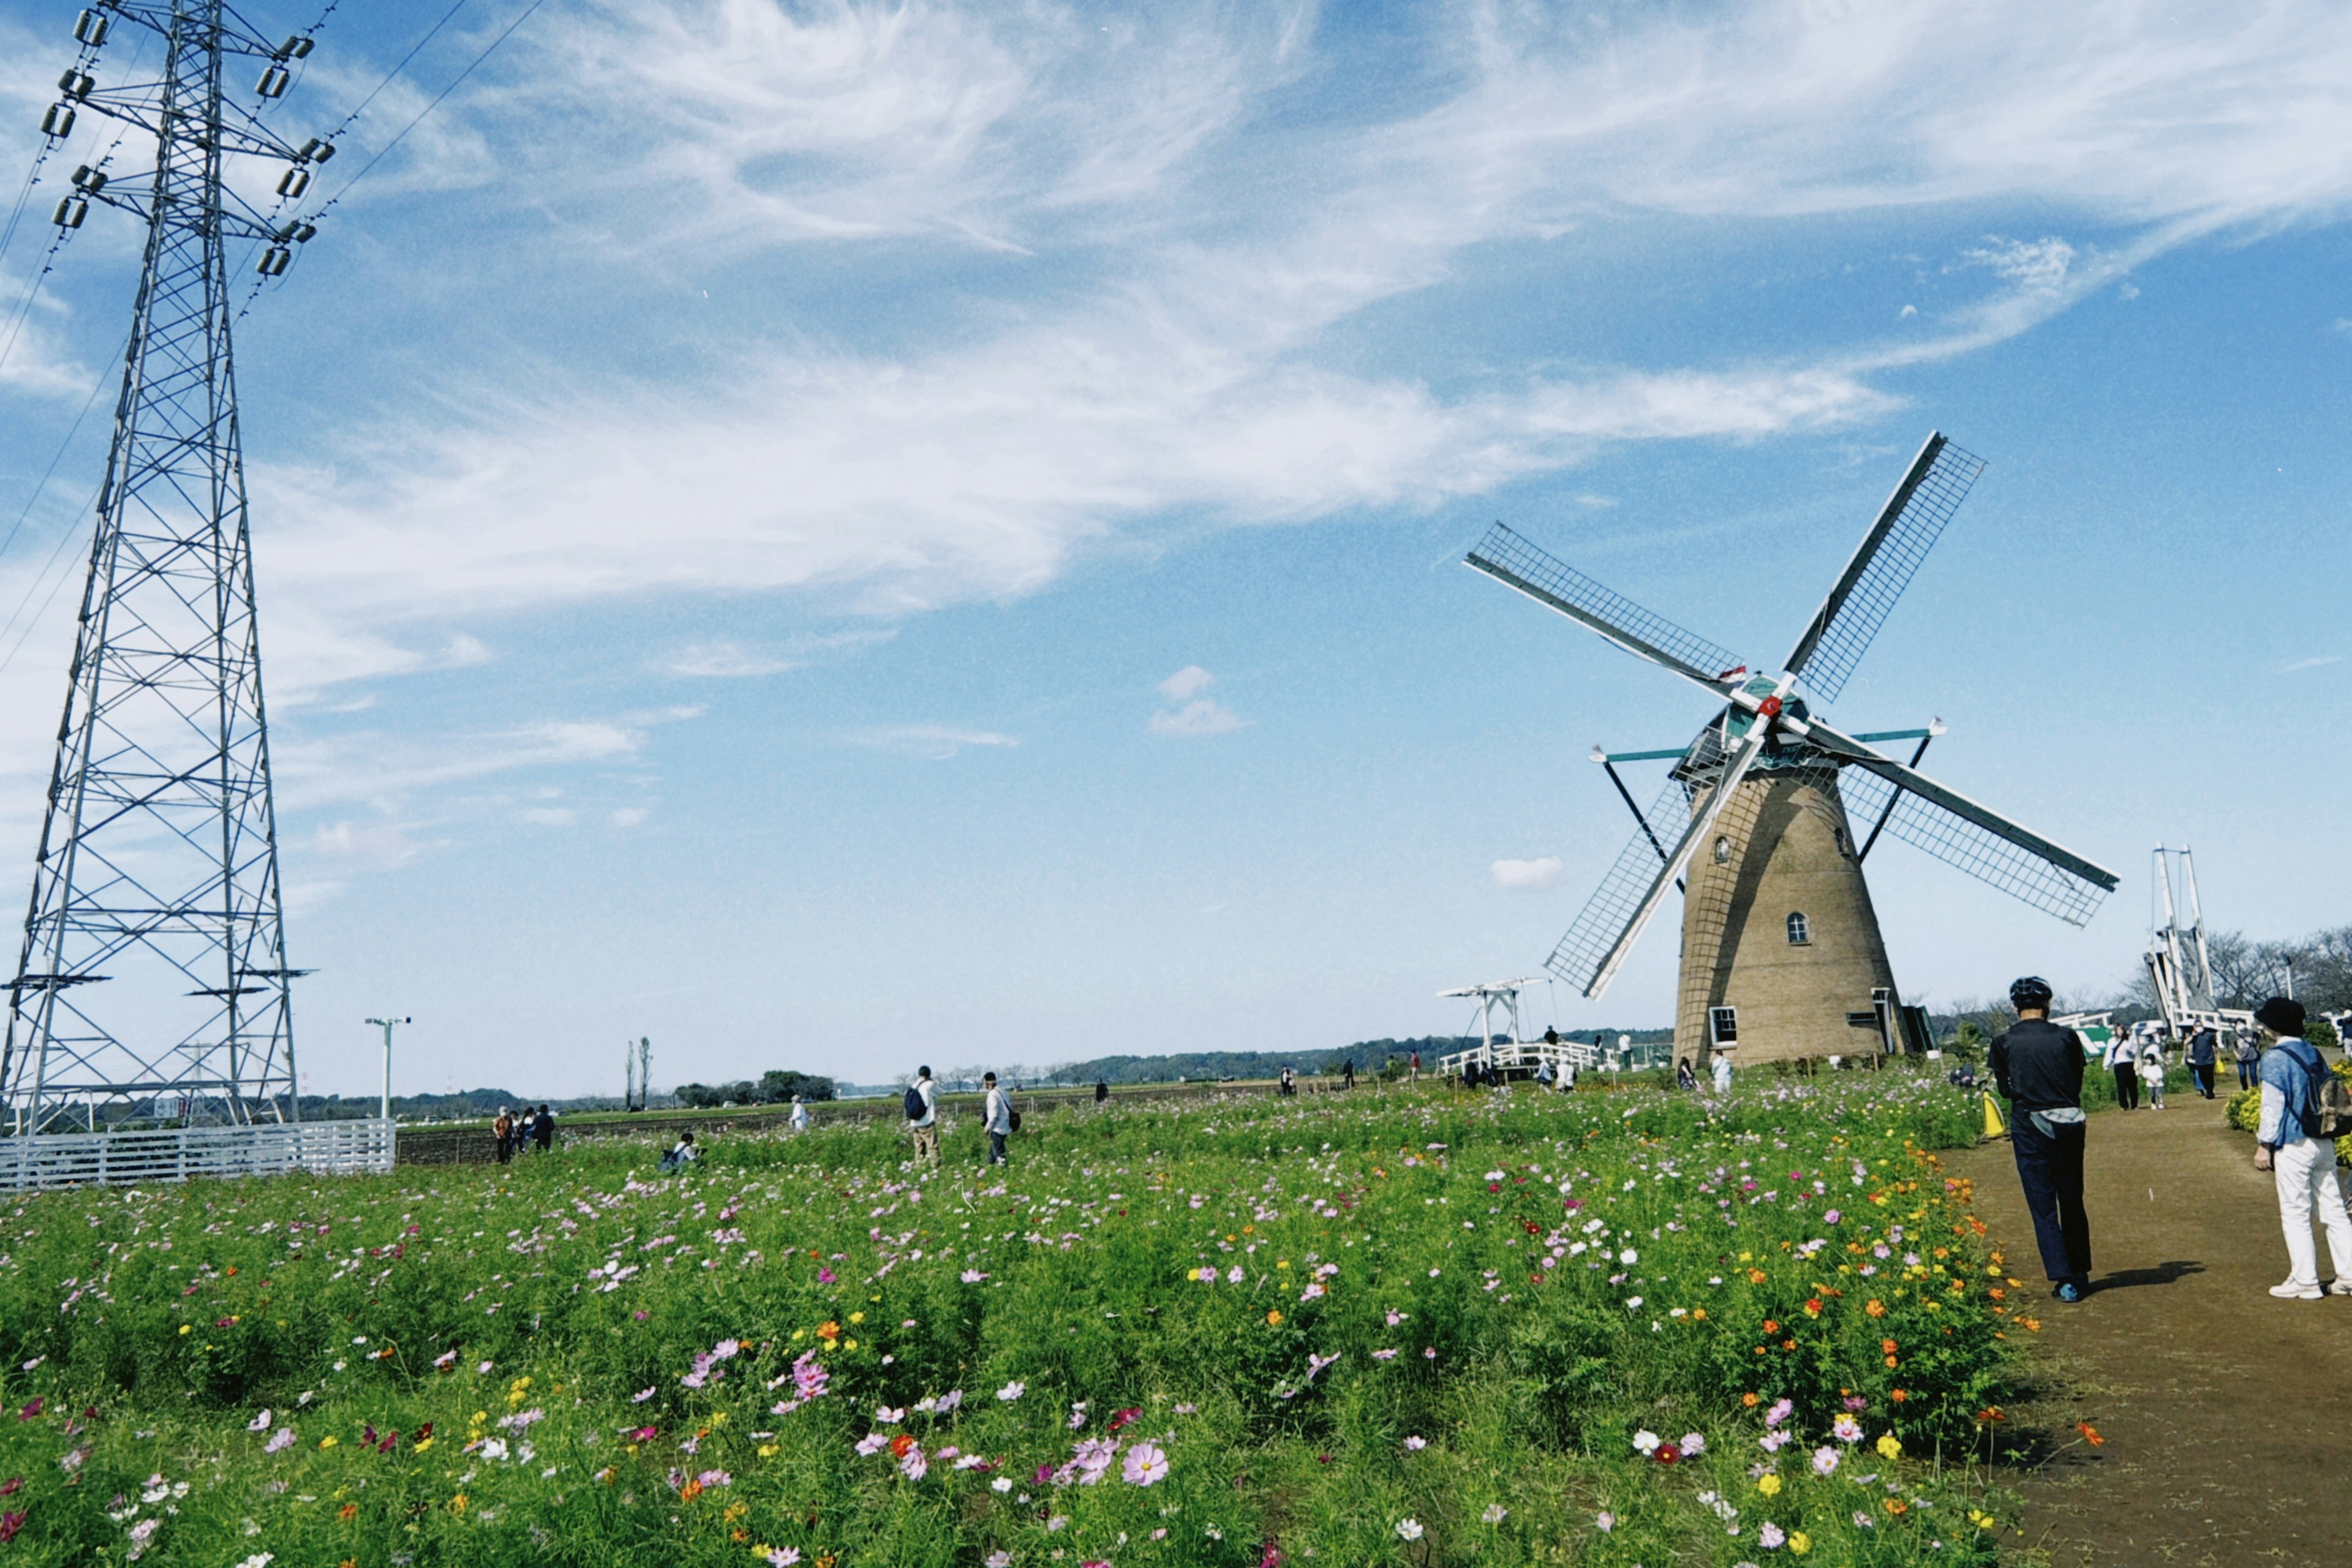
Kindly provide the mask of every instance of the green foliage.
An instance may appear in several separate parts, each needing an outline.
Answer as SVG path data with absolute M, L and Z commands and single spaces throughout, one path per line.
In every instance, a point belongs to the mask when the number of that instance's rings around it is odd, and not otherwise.
M 787 1070 L 770 1069 L 757 1080 L 741 1080 L 716 1086 L 689 1083 L 677 1086 L 673 1095 L 684 1107 L 708 1109 L 729 1105 L 787 1104 L 795 1094 L 811 1102 L 834 1100 L 837 1087 L 831 1078 Z
M 1507 1095 L 1443 1090 L 1157 1102 L 1032 1121 L 1009 1168 L 982 1166 L 979 1128 L 951 1116 L 943 1172 L 914 1169 L 904 1132 L 887 1120 L 717 1141 L 699 1167 L 655 1179 L 653 1142 L 603 1141 L 511 1167 L 51 1194 L 0 1212 L 0 1366 L 22 1417 L 0 1427 L 0 1472 L 30 1479 L 5 1506 L 26 1515 L 10 1552 L 26 1562 L 181 1563 L 385 1562 L 742 1564 L 755 1549 L 851 1565 L 1106 1559 L 1123 1564 L 1255 1564 L 1269 1542 L 1288 1560 L 1353 1563 L 1726 1562 L 1763 1552 L 1759 1529 L 1803 1533 L 1814 1563 L 1990 1563 L 1992 1537 L 1968 1520 L 1981 1483 L 1950 1466 L 2002 1378 L 2015 1318 L 1963 1183 L 1945 1179 L 1931 1150 L 1974 1141 L 1977 1098 L 1906 1068 L 1744 1086 L 1725 1100 L 1649 1091 Z
M 2337 1049 L 2342 1045 L 2337 1031 L 2330 1020 L 2314 1016 L 2307 1020 L 2304 1037 L 2312 1045 L 2322 1049 Z

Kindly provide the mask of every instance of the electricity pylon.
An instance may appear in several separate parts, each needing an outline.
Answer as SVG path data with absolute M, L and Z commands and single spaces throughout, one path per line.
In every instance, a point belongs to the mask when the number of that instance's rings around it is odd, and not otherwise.
M 283 161 L 279 202 L 298 196 L 331 146 L 288 143 L 263 121 L 311 45 L 307 36 L 270 44 L 217 0 L 105 0 L 76 22 L 79 56 L 41 125 L 53 146 L 70 134 L 77 110 L 105 116 L 155 150 L 152 174 L 117 179 L 85 166 L 52 217 L 61 231 L 79 227 L 92 201 L 138 216 L 147 225 L 144 252 L 18 970 L 12 986 L 0 1078 L 16 1131 L 61 1131 L 101 1112 L 193 1124 L 297 1119 L 289 969 L 286 957 L 257 624 L 230 342 L 229 248 L 249 247 L 262 279 L 281 275 L 309 226 L 260 210 L 223 184 L 224 159 Z M 95 71 L 111 24 L 158 34 L 163 60 L 154 81 L 100 89 Z M 247 105 L 224 79 L 231 61 L 260 66 Z

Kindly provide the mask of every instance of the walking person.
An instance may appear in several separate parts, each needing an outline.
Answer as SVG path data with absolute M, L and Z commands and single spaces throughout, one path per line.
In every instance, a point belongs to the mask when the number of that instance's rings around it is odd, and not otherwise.
M 2105 1060 L 2114 1078 L 2116 1102 L 2119 1109 L 2127 1110 L 2138 1109 L 2139 1082 L 2137 1068 L 2138 1044 L 2128 1035 L 2118 1034 L 2111 1040 Z
M 2257 1068 L 2260 1047 L 2255 1038 L 2247 1032 L 2239 1030 L 2234 1037 L 2232 1053 L 2238 1074 L 2239 1087 L 2242 1091 L 2258 1087 Z
M 1342 1088 L 1352 1090 L 1355 1076 L 1355 1065 L 1351 1058 L 1343 1061 L 1342 1077 Z
M 538 1152 L 544 1153 L 551 1152 L 556 1128 L 556 1119 L 549 1105 L 544 1103 L 540 1106 L 532 1126 L 532 1134 Z
M 1099 1077 L 1094 1088 L 1093 1099 L 1095 1106 L 1098 1109 L 1104 1106 L 1110 1095 L 1107 1080 Z
M 496 1147 L 496 1162 L 502 1165 L 509 1163 L 512 1152 L 514 1123 L 508 1108 L 501 1105 L 492 1125 Z
M 2042 978 L 2028 975 L 2013 983 L 2009 994 L 2021 1021 L 1990 1042 L 1990 1063 L 2001 1096 L 2011 1101 L 2012 1152 L 2045 1272 L 2060 1302 L 2077 1303 L 2086 1294 L 2093 1256 L 2083 1197 L 2085 1118 L 2080 1103 L 2085 1061 L 2078 1037 L 2047 1020 L 2053 991 Z
M 519 1155 L 527 1152 L 533 1139 L 535 1120 L 534 1113 L 530 1106 L 526 1105 L 519 1121 L 515 1123 L 513 1140 L 514 1152 Z
M 2335 1148 L 2330 1142 L 2312 1135 L 2305 1123 L 2318 1113 L 2317 1085 L 2328 1073 L 2317 1051 L 2302 1037 L 2307 1017 L 2302 1003 L 2273 996 L 2256 1010 L 2256 1022 L 2275 1042 L 2261 1055 L 2256 1068 L 2262 1102 L 2254 1166 L 2273 1172 L 2290 1262 L 2290 1278 L 2269 1289 L 2272 1296 L 2290 1300 L 2319 1300 L 2324 1294 L 2352 1295 L 2352 1215 L 2347 1215 L 2336 1173 Z M 2325 1289 L 2318 1280 L 2312 1223 L 2315 1209 L 2326 1232 L 2334 1274 Z
M 983 1076 L 984 1093 L 983 1120 L 988 1143 L 987 1164 L 1007 1163 L 1006 1141 L 1012 1130 L 1008 1098 L 998 1086 L 997 1077 L 992 1070 Z
M 794 1093 L 791 1101 L 790 1130 L 794 1134 L 806 1132 L 810 1121 L 809 1112 L 802 1096 Z
M 917 1079 L 905 1093 L 904 1106 L 914 1142 L 914 1157 L 918 1163 L 927 1163 L 936 1170 L 939 1164 L 936 1089 L 929 1065 L 919 1067 Z
M 1417 1084 L 1421 1065 L 1419 1052 L 1415 1050 L 1409 1054 L 1408 1079 L 1409 1085 Z
M 2164 1047 L 2162 1040 L 2150 1040 L 2143 1043 L 2140 1048 L 2138 1065 L 2139 1074 L 2150 1108 L 2158 1110 L 2165 1109 L 2164 1093 L 2166 1067 Z
M 2211 1026 L 2202 1026 L 2192 1035 L 2186 1050 L 2185 1059 L 2201 1096 L 2210 1100 L 2215 1099 L 2215 1069 L 2218 1053 L 2218 1037 Z

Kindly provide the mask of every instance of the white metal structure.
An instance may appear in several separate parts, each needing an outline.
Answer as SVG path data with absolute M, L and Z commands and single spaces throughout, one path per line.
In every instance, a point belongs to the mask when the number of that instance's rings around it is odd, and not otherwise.
M 2160 843 L 2154 850 L 2151 897 L 2151 934 L 2145 960 L 2168 1035 L 2184 1038 L 2200 1027 L 2251 1030 L 2254 1024 L 2251 1012 L 2216 1007 L 2209 952 L 2189 847 L 2168 852 Z M 2177 856 L 2179 863 L 2179 897 L 2176 899 L 2171 860 Z
M 1474 1004 L 1473 1019 L 1481 1045 L 1439 1058 L 1440 1071 L 1457 1074 L 1474 1061 L 1483 1069 L 1534 1070 L 1549 1063 L 1556 1073 L 1569 1068 L 1583 1070 L 1598 1065 L 1601 1058 L 1594 1046 L 1569 1041 L 1530 1041 L 1523 1039 L 1518 997 L 1533 976 L 1454 989 L 1439 993 L 1440 997 L 1470 999 Z M 1498 1038 L 1496 1026 L 1498 1014 L 1505 1027 Z
M 393 1121 L 379 1118 L 317 1122 L 185 1127 L 142 1131 L 12 1137 L 0 1142 L 0 1188 L 22 1190 L 94 1184 L 135 1184 L 191 1179 L 282 1174 L 298 1169 L 314 1173 L 382 1173 L 393 1167 L 395 1133 Z

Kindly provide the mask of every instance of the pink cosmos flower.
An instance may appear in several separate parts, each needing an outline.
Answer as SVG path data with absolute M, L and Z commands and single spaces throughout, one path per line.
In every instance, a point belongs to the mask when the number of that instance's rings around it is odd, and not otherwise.
M 1129 1484 L 1148 1487 L 1165 1478 L 1169 1472 L 1169 1461 L 1163 1451 L 1150 1442 L 1139 1442 L 1129 1448 L 1122 1463 L 1122 1477 Z
M 1766 1419 L 1768 1426 L 1776 1426 L 1788 1420 L 1793 1410 L 1792 1401 L 1783 1398 L 1777 1401 L 1768 1409 Z
M 819 1283 L 830 1285 L 835 1282 L 836 1278 L 833 1270 L 828 1267 L 821 1266 L 818 1276 Z
M 1840 1456 L 1835 1449 L 1827 1446 L 1823 1446 L 1816 1449 L 1811 1458 L 1811 1465 L 1816 1473 L 1827 1476 L 1834 1472 L 1840 1464 Z
M 1832 1435 L 1841 1441 L 1849 1445 L 1858 1442 L 1864 1435 L 1862 1426 L 1850 1416 L 1841 1415 L 1832 1425 Z
M 982 1271 L 969 1268 L 962 1271 L 960 1276 L 961 1282 L 966 1284 L 974 1284 L 984 1281 L 990 1277 Z
M 632 1397 L 632 1404 L 642 1404 L 653 1398 L 657 1391 L 655 1386 L 650 1386 L 635 1394 Z
M 1706 1451 L 1706 1442 L 1701 1435 L 1695 1433 L 1686 1433 L 1680 1441 L 1678 1446 L 1682 1454 L 1685 1457 L 1698 1456 Z
M 1768 1521 L 1760 1526 L 1759 1535 L 1759 1545 L 1766 1550 L 1776 1550 L 1784 1544 L 1787 1538 L 1780 1527 Z
M 1596 1528 L 1605 1533 L 1612 1531 L 1616 1521 L 1613 1513 L 1604 1510 L 1597 1514 L 1595 1521 Z
M 447 1371 L 454 1365 L 459 1352 L 453 1349 L 434 1359 L 432 1364 L 436 1370 Z
M 1401 1352 L 1395 1348 L 1376 1349 L 1370 1353 L 1373 1360 L 1384 1362 L 1392 1360 Z
M 266 1430 L 270 1426 L 272 1419 L 272 1411 L 265 1406 L 247 1426 L 247 1431 L 257 1432 Z
M 277 1453 L 291 1446 L 296 1440 L 295 1429 L 289 1426 L 279 1427 L 265 1445 L 265 1453 Z
M 772 1548 L 765 1555 L 764 1561 L 772 1568 L 793 1568 L 801 1562 L 801 1553 L 796 1547 Z
M 856 1445 L 856 1452 L 860 1457 L 869 1457 L 888 1446 L 889 1439 L 880 1433 L 870 1433 Z

